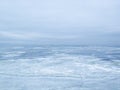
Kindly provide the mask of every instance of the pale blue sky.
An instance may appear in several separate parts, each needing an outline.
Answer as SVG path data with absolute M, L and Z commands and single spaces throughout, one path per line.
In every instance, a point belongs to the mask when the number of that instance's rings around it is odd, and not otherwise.
M 41 44 L 79 44 L 96 45 L 100 45 L 104 44 L 108 45 L 112 44 L 113 45 L 120 45 L 120 1 L 118 0 L 1 0 L 0 3 L 0 43 L 27 43 L 32 44 L 30 43 Z

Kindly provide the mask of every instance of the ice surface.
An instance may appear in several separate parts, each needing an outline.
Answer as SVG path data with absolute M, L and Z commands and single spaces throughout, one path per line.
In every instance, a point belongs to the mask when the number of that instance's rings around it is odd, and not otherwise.
M 89 47 L 69 46 L 70 47 L 62 46 L 57 47 L 59 46 L 50 47 L 52 46 L 44 47 L 40 46 L 42 47 L 29 47 L 15 48 L 17 47 L 9 48 L 2 48 L 0 52 L 0 90 L 120 90 L 120 48 L 118 47 Z

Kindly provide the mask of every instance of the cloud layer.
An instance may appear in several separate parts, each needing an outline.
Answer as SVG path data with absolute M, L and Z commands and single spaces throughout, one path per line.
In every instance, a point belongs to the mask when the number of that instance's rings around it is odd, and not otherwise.
M 15 42 L 18 41 L 23 41 L 24 44 L 26 40 L 28 40 L 34 42 L 40 42 L 47 43 L 45 42 L 54 43 L 65 43 L 74 44 L 72 43 L 79 44 L 98 44 L 98 40 L 99 40 L 99 44 L 112 44 L 110 43 L 120 44 L 117 42 L 120 42 L 118 39 L 120 38 L 119 36 L 120 32 L 120 11 L 119 13 L 120 5 L 120 1 L 118 0 L 73 0 L 62 0 L 58 1 L 54 0 L 22 0 L 18 1 L 14 0 L 5 0 L 0 2 L 0 39 L 3 43 L 4 39 L 6 42 L 11 40 Z

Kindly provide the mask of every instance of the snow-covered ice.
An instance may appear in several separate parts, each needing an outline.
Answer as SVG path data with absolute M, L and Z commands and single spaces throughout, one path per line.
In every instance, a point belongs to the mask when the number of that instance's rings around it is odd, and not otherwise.
M 48 47 L 42 46 L 38 47 L 32 46 L 34 47 L 24 47 L 20 48 L 12 47 L 2 47 L 0 53 L 0 90 L 120 90 L 120 48 L 118 47 L 90 47 L 70 46 L 46 46 Z

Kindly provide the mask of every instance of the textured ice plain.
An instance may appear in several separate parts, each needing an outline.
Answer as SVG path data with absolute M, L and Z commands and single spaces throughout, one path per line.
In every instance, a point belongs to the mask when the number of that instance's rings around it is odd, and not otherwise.
M 7 48 L 2 48 L 0 54 L 0 90 L 120 90 L 120 57 L 119 59 L 120 52 L 120 48 L 116 47 L 78 47 L 72 46 L 66 47 L 60 46 L 62 47 L 25 47 L 17 48 L 19 47 Z

